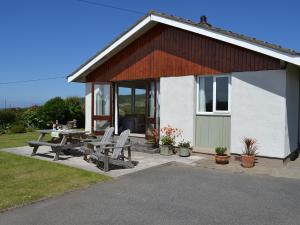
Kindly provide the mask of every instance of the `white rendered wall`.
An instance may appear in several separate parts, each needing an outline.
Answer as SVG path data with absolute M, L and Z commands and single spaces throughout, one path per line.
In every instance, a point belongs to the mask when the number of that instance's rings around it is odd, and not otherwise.
M 160 78 L 160 128 L 170 125 L 175 128 L 183 129 L 183 134 L 181 138 L 177 138 L 177 142 L 183 139 L 187 140 L 194 144 L 194 136 L 195 114 L 195 106 L 196 102 L 195 98 L 196 82 L 194 76 L 184 76 L 180 77 L 166 77 Z
M 92 95 L 92 84 L 90 83 L 86 83 L 85 86 L 85 130 L 90 132 L 92 131 L 91 120 L 91 113 Z
M 232 73 L 232 77 L 231 126 L 231 153 L 242 153 L 243 145 L 242 141 L 243 137 L 251 137 L 257 139 L 259 148 L 258 151 L 259 155 L 263 156 L 283 158 L 286 157 L 285 149 L 286 103 L 285 99 L 286 91 L 286 70 L 273 70 L 270 71 L 244 72 Z
M 286 73 L 286 117 L 285 142 L 285 155 L 287 156 L 298 148 L 298 139 L 299 133 L 298 135 L 299 117 L 299 72 L 298 67 L 297 67 L 290 64 L 287 66 Z

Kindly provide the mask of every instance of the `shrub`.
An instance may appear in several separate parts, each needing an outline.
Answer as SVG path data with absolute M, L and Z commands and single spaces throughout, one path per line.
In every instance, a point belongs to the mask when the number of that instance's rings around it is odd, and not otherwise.
M 227 150 L 227 148 L 225 147 L 217 147 L 216 146 L 215 151 L 217 155 L 222 155 L 220 156 L 225 155 L 225 153 Z
M 71 121 L 74 119 L 78 120 L 77 121 L 77 127 L 81 128 L 84 127 L 85 116 L 84 115 L 84 105 L 79 97 L 69 97 L 65 99 L 65 103 L 67 111 L 67 113 L 66 117 L 67 121 Z
M 14 124 L 10 127 L 9 132 L 10 133 L 26 133 L 26 128 L 24 124 L 18 123 L 20 124 Z
M 0 110 L 0 124 L 8 124 L 16 122 L 16 114 L 11 110 Z
M 36 130 L 32 127 L 27 127 L 26 130 L 28 132 L 34 132 Z
M 53 98 L 48 101 L 41 107 L 40 112 L 42 116 L 42 119 L 45 120 L 47 128 L 48 127 L 50 127 L 54 121 L 55 122 L 57 120 L 62 124 L 66 124 L 67 120 L 67 108 L 64 100 L 60 97 L 57 97 Z
M 48 122 L 45 114 L 42 107 L 36 106 L 34 106 L 29 108 L 25 111 L 24 112 L 22 116 L 22 120 L 23 120 L 27 127 L 38 128 L 47 128 L 47 124 Z

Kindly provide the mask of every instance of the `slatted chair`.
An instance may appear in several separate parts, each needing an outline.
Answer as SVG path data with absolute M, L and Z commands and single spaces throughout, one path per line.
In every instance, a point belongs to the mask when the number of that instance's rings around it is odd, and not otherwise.
M 130 132 L 130 130 L 124 130 L 120 135 L 116 143 L 114 144 L 103 146 L 102 151 L 95 151 L 95 152 L 91 154 L 91 158 L 95 160 L 99 168 L 101 163 L 105 164 L 104 165 L 104 170 L 105 172 L 109 171 L 110 164 L 111 165 L 113 165 L 122 166 L 126 168 L 133 168 L 134 166 L 131 160 L 131 153 L 130 144 L 126 144 L 128 143 L 128 139 Z M 124 153 L 124 152 L 127 148 L 128 152 L 127 158 Z
M 99 146 L 97 147 L 100 148 L 100 152 L 102 148 L 103 147 L 107 144 L 111 143 L 111 139 L 114 131 L 114 127 L 108 127 L 110 128 L 106 128 L 104 135 L 99 139 L 88 139 L 84 140 L 84 147 L 83 145 L 80 149 L 80 152 L 82 152 L 84 156 L 84 160 L 87 160 L 87 156 L 92 154 L 95 150 L 95 146 Z M 92 143 L 94 144 L 91 144 Z

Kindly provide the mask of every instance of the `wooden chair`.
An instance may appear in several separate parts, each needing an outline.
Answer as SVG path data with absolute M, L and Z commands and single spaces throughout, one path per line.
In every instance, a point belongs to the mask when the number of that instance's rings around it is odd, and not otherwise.
M 105 146 L 107 144 L 111 143 L 111 139 L 114 131 L 114 127 L 108 127 L 110 128 L 106 128 L 104 135 L 99 139 L 88 139 L 84 140 L 84 147 L 83 145 L 80 149 L 80 152 L 82 152 L 84 156 L 84 160 L 87 160 L 87 156 L 92 154 L 95 150 L 95 146 L 100 146 L 100 150 L 101 152 L 101 148 Z M 95 144 L 90 144 L 93 143 Z
M 130 130 L 124 130 L 120 135 L 116 143 L 104 146 L 102 148 L 103 151 L 95 151 L 95 152 L 91 154 L 91 158 L 95 160 L 97 162 L 98 167 L 102 162 L 104 165 L 104 170 L 105 172 L 109 171 L 110 164 L 111 165 L 122 166 L 128 168 L 133 168 L 134 166 L 131 160 L 131 153 L 130 144 L 127 144 L 129 135 L 130 134 Z M 128 152 L 127 158 L 124 153 L 124 152 L 127 148 Z

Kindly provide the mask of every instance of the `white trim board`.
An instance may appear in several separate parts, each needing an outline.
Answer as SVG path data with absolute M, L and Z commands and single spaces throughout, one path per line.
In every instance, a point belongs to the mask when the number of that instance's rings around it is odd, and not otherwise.
M 147 25 L 152 22 L 165 24 L 171 26 L 202 35 L 208 37 L 228 43 L 244 48 L 266 55 L 300 66 L 300 56 L 296 56 L 285 53 L 257 44 L 222 34 L 198 27 L 161 16 L 157 15 L 151 14 L 144 19 L 126 33 L 119 39 L 102 52 L 72 75 L 68 77 L 68 82 L 73 82 L 78 78 L 84 75 L 98 62 L 102 59 L 108 54 L 130 38 L 136 33 L 143 29 Z

